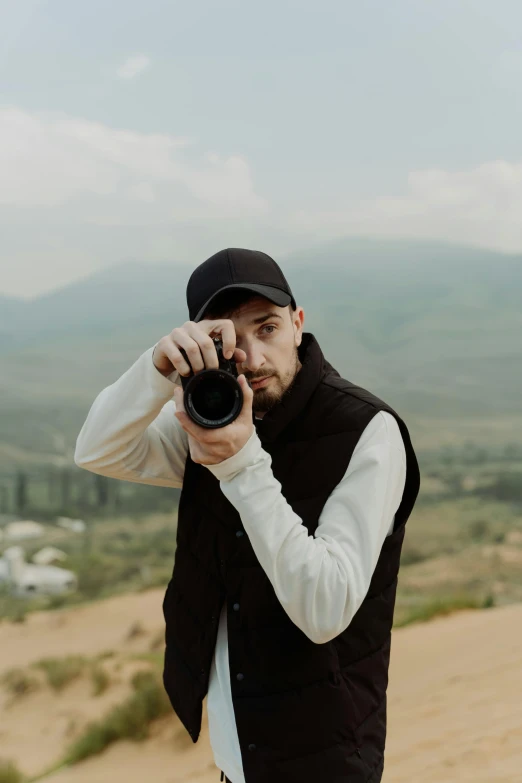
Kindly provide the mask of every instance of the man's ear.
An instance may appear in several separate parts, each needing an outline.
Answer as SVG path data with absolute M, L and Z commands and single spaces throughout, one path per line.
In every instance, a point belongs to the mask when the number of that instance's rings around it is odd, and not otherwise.
M 291 313 L 292 318 L 292 322 L 294 326 L 294 335 L 296 339 L 296 345 L 299 346 L 302 341 L 302 336 L 304 328 L 304 312 L 301 308 L 297 307 L 296 314 L 301 309 L 302 316 L 303 317 L 299 316 L 300 323 L 297 327 L 294 322 L 294 317 Z M 299 336 L 298 334 L 299 331 Z

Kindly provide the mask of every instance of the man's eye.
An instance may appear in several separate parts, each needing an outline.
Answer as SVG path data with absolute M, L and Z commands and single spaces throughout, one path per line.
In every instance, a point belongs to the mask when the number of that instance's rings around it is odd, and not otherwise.
M 264 326 L 263 329 L 274 329 L 276 328 L 275 325 L 266 325 L 268 326 Z M 270 333 L 272 333 L 271 331 Z

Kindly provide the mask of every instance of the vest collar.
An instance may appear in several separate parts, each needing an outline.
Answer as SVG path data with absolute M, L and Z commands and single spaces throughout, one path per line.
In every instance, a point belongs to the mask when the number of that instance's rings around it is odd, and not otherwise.
M 282 399 L 260 419 L 256 419 L 253 413 L 254 424 L 258 435 L 262 442 L 271 442 L 275 441 L 284 428 L 301 413 L 327 371 L 328 364 L 315 337 L 312 333 L 303 332 L 301 344 L 298 348 L 299 359 L 302 365 L 290 390 L 284 394 Z

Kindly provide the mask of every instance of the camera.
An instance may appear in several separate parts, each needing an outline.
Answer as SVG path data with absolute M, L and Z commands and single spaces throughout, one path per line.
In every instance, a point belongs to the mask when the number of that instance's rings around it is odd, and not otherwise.
M 236 364 L 233 359 L 227 360 L 223 355 L 223 346 L 221 338 L 217 337 L 212 339 L 215 345 L 219 363 L 219 368 L 205 368 L 201 371 L 196 373 L 192 370 L 189 376 L 180 375 L 181 383 L 184 393 L 184 406 L 187 413 L 194 422 L 204 428 L 218 428 L 226 426 L 235 420 L 241 412 L 244 399 L 241 387 L 237 379 L 238 375 Z M 186 353 L 180 348 L 181 352 L 190 367 Z

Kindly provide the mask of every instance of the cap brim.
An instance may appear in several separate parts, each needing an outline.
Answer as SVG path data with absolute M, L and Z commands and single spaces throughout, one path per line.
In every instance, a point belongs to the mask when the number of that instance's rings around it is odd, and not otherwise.
M 242 289 L 251 291 L 266 298 L 270 301 L 279 306 L 284 307 L 288 305 L 292 302 L 292 296 L 286 292 L 272 286 L 257 284 L 238 283 L 225 286 L 210 297 L 200 309 L 193 321 L 197 322 L 203 319 L 204 314 L 210 305 L 223 291 L 233 289 Z

